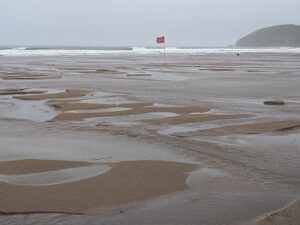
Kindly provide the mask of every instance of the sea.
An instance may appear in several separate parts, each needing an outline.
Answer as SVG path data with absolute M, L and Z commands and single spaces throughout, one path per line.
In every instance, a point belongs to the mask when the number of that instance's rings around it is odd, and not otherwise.
M 246 48 L 224 47 L 166 47 L 165 49 L 157 47 L 71 47 L 55 46 L 47 47 L 49 46 L 35 47 L 17 47 L 0 47 L 0 56 L 61 56 L 92 55 L 115 54 L 136 54 L 147 55 L 164 54 L 164 52 L 167 54 L 190 54 L 194 55 L 217 54 L 226 54 L 249 53 L 283 53 L 296 54 L 300 53 L 300 48 L 290 48 L 286 47 L 276 48 Z

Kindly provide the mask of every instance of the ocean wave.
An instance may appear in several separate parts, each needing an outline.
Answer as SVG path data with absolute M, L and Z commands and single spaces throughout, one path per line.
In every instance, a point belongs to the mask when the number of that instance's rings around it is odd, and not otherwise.
M 17 47 L 13 48 L 0 48 L 0 55 L 3 56 L 65 56 L 88 55 L 93 55 L 116 54 L 147 54 L 151 55 L 156 54 L 163 54 L 165 50 L 166 54 L 192 54 L 196 55 L 215 54 L 225 54 L 248 53 L 300 53 L 300 48 L 258 48 L 260 49 L 252 48 L 194 48 L 172 47 L 168 47 L 164 50 L 163 48 L 151 47 L 97 47 L 76 47 L 78 48 L 70 47 Z

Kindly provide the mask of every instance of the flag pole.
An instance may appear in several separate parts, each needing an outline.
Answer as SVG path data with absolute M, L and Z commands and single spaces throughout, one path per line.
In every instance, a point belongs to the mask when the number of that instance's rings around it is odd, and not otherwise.
M 156 43 L 160 45 L 163 44 L 163 52 L 164 62 L 163 62 L 165 66 L 166 64 L 166 45 L 165 36 L 160 36 L 156 38 Z
M 166 66 L 166 45 L 164 40 L 164 63 Z

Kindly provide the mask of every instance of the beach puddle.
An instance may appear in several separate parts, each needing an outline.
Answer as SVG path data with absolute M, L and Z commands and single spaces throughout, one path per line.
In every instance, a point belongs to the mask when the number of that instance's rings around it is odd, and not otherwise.
M 203 168 L 199 170 L 192 173 L 191 174 L 187 179 L 186 181 L 188 186 L 192 189 L 197 189 L 201 188 L 201 189 L 205 188 L 202 186 L 206 186 L 207 188 L 207 184 L 210 182 L 212 182 L 216 179 L 220 179 L 222 178 L 226 179 L 229 179 L 229 176 L 225 173 L 221 171 L 216 170 L 207 168 Z
M 203 121 L 202 123 L 191 123 L 176 125 L 168 125 L 167 127 L 160 130 L 159 133 L 163 135 L 175 135 L 175 137 L 177 133 L 186 133 L 204 130 L 221 127 L 227 125 L 232 125 L 237 124 L 235 125 L 245 124 L 249 124 L 249 123 L 254 120 L 250 118 L 240 118 L 232 119 L 228 118 L 223 120 Z
M 66 169 L 62 170 L 37 173 L 22 175 L 0 175 L 0 182 L 5 182 L 11 184 L 25 186 L 43 186 L 60 184 L 78 181 L 100 175 L 108 171 L 110 168 L 109 166 L 101 165 L 92 165 L 83 167 Z
M 183 113 L 179 115 L 176 116 L 163 119 L 144 120 L 144 122 L 146 122 L 153 125 L 162 125 L 160 124 L 169 125 L 190 124 L 203 122 L 214 121 L 226 120 L 233 119 L 238 119 L 252 117 L 251 115 L 222 115 L 212 114 L 204 112 L 194 112 L 190 113 Z
M 128 110 L 131 108 L 124 108 L 116 107 L 112 107 L 114 108 L 100 109 L 93 109 L 77 110 L 69 111 L 67 112 L 74 113 L 94 113 L 109 112 L 116 112 Z
M 91 112 L 87 111 L 86 113 L 72 113 L 67 111 L 63 112 L 51 120 L 56 121 L 64 121 L 69 120 L 78 121 L 82 121 L 86 119 L 100 117 L 98 118 L 105 117 L 114 117 L 133 116 L 145 114 L 161 115 L 164 113 L 174 113 L 171 115 L 177 114 L 181 114 L 188 113 L 196 111 L 207 111 L 207 109 L 197 106 L 183 107 L 177 106 L 179 107 L 157 107 L 153 106 L 152 107 L 153 103 L 145 103 L 142 102 L 138 103 L 125 103 L 117 105 L 116 107 L 129 107 L 130 109 L 122 111 L 106 112 Z M 113 108 L 116 106 L 112 105 L 112 106 L 108 108 Z
M 0 110 L 1 110 L 0 114 L 2 118 L 8 118 L 23 119 L 36 121 L 43 122 L 41 121 L 46 121 L 52 118 L 58 114 L 58 112 L 51 107 L 47 105 L 46 105 L 44 101 L 27 101 L 25 102 L 17 99 L 13 99 L 9 98 L 10 99 L 0 99 L 1 103 L 0 104 Z
M 190 77 L 181 75 L 177 75 L 173 73 L 152 73 L 152 76 L 147 79 L 149 79 L 161 81 L 186 81 L 190 79 Z
M 125 103 L 137 103 L 134 101 L 129 101 L 118 96 L 106 96 L 108 97 L 96 98 L 92 97 L 90 98 L 81 100 L 80 102 L 84 103 L 99 104 L 108 104 L 112 105 L 113 104 L 117 105 Z
M 147 119 L 151 120 L 152 119 L 157 119 L 171 117 L 179 115 L 175 113 L 165 112 L 156 112 L 154 113 L 149 113 L 133 115 L 126 116 L 112 117 L 106 117 L 105 119 L 101 118 L 97 118 L 87 119 L 84 121 L 98 122 L 99 124 L 97 125 L 102 125 L 107 124 L 117 126 L 124 126 L 128 125 L 129 126 L 140 125 L 144 124 L 143 120 Z

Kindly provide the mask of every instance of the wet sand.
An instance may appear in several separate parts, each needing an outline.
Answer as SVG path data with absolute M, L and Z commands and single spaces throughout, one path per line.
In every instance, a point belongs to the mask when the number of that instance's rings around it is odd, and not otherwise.
M 286 131 L 298 128 L 300 127 L 300 120 L 286 120 L 284 121 L 278 121 L 261 123 L 257 123 L 242 125 L 236 125 L 224 127 L 208 129 L 194 132 L 180 133 L 174 134 L 174 135 L 183 137 L 202 136 L 221 136 L 235 134 L 253 134 L 266 133 L 273 132 Z
M 89 113 L 91 112 L 83 113 L 74 113 L 66 112 L 59 115 L 52 119 L 52 121 L 56 121 L 77 120 L 83 120 L 88 118 L 103 117 L 115 117 L 135 115 L 140 114 L 153 113 L 157 112 L 159 113 L 163 112 L 178 113 L 176 114 L 183 113 L 204 112 L 208 111 L 208 109 L 201 107 L 196 106 L 184 107 L 158 107 L 152 106 L 154 107 L 148 106 L 150 107 L 136 107 L 128 110 L 111 112 L 95 113 Z
M 15 98 L 22 100 L 45 100 L 49 99 L 66 98 L 71 98 L 85 96 L 88 92 L 81 90 L 68 90 L 65 92 L 49 94 L 41 94 L 33 95 L 19 96 L 15 96 Z
M 49 101 L 48 104 L 55 108 L 56 108 L 64 112 L 68 111 L 79 110 L 88 110 L 97 109 L 116 108 L 135 108 L 140 107 L 149 106 L 153 105 L 153 103 L 149 103 L 145 102 L 146 103 L 141 102 L 137 103 L 117 104 L 102 104 L 90 103 L 70 102 L 61 102 Z
M 258 222 L 277 225 L 282 219 L 288 223 L 297 223 L 298 206 L 283 209 L 299 198 L 300 162 L 299 141 L 300 137 L 299 62 L 299 54 L 246 53 L 239 56 L 227 54 L 189 55 L 169 55 L 167 64 L 162 66 L 159 57 L 150 55 L 122 55 L 38 57 L 1 57 L 0 110 L 0 182 L 1 211 L 7 212 L 0 219 L 0 224 L 64 224 L 68 225 L 95 224 L 139 224 L 244 225 Z M 281 100 L 286 104 L 279 106 L 264 105 L 264 100 Z M 194 173 L 200 163 L 202 169 Z
M 26 91 L 26 89 L 0 89 L 0 95 L 18 95 L 33 94 L 42 94 L 46 92 L 44 91 Z
M 35 186 L 21 186 L 4 183 L 0 183 L 1 195 L 0 212 L 5 213 L 48 212 L 81 213 L 96 208 L 112 206 L 142 201 L 170 193 L 183 190 L 187 188 L 185 181 L 189 173 L 196 169 L 197 165 L 181 163 L 161 161 L 127 161 L 118 163 L 110 170 L 102 175 L 76 182 L 39 187 Z M 69 166 L 67 162 L 65 166 Z
M 15 73 L 0 73 L 0 78 L 3 80 L 22 80 L 37 80 L 54 79 L 59 79 L 62 77 L 58 75 L 48 75 L 34 74 L 22 72 L 17 72 Z
M 268 101 L 264 101 L 265 106 L 266 105 L 270 105 L 281 106 L 285 105 L 285 102 L 281 100 L 266 100 Z
M 252 116 L 250 115 L 225 115 L 209 114 L 198 113 L 194 114 L 185 114 L 177 116 L 165 118 L 149 120 L 145 120 L 144 122 L 149 123 L 155 125 L 164 124 L 175 125 L 191 123 L 197 123 L 210 121 L 217 120 L 230 119 L 234 119 L 247 118 Z
M 257 225 L 295 225 L 300 224 L 300 213 L 299 215 L 300 207 L 300 203 L 299 201 L 280 211 L 273 213 L 265 218 L 258 222 Z
M 52 171 L 65 169 L 70 168 L 81 167 L 90 165 L 91 164 L 86 162 L 72 161 L 66 161 L 44 160 L 40 160 L 29 159 L 25 160 L 21 160 L 5 161 L 0 161 L 0 174 L 11 175 L 23 174 L 36 173 L 48 171 Z

